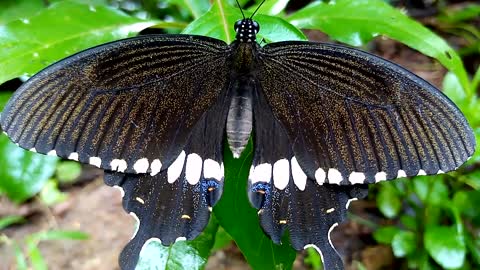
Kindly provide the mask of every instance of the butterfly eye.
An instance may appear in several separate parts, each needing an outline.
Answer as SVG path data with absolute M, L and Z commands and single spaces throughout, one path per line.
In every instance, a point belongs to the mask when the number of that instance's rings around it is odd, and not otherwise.
M 256 34 L 259 32 L 260 26 L 256 21 L 253 21 L 252 25 L 253 25 L 254 30 Z
M 234 26 L 234 30 L 237 32 L 239 31 L 237 30 L 241 27 L 243 20 L 239 20 L 235 22 Z

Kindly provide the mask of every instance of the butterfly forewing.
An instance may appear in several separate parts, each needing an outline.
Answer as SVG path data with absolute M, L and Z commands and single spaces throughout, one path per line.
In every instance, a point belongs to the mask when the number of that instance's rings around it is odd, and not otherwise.
M 96 47 L 74 55 L 43 70 L 28 81 L 16 92 L 1 115 L 1 127 L 14 141 L 24 148 L 44 154 L 52 154 L 95 165 L 104 169 L 132 173 L 157 173 L 168 166 L 178 156 L 192 129 L 204 112 L 216 102 L 221 91 L 228 87 L 228 47 L 224 42 L 206 37 L 179 35 L 157 35 L 123 40 Z
M 369 183 L 405 176 L 442 173 L 456 169 L 473 153 L 475 145 L 472 131 L 459 109 L 443 94 L 427 82 L 399 66 L 371 54 L 343 46 L 303 42 L 280 42 L 266 45 L 259 53 L 259 81 L 276 118 L 283 124 L 293 144 L 293 150 L 300 165 L 309 178 L 316 179 L 318 183 L 327 183 L 343 185 Z

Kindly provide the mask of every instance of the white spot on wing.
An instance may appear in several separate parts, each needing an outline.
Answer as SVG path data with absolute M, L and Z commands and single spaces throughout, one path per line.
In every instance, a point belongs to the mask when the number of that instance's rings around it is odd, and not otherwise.
M 113 159 L 110 164 L 111 168 L 113 171 L 124 172 L 127 168 L 127 162 L 125 160 L 121 159 Z
M 348 209 L 351 203 L 352 202 L 358 200 L 358 198 L 352 198 L 348 200 L 346 204 L 346 209 Z
M 117 185 L 114 185 L 113 188 L 118 189 L 121 193 L 121 194 L 122 199 L 125 195 L 125 192 L 123 188 Z
M 36 148 L 32 148 L 30 149 L 29 150 L 29 151 L 37 153 L 35 152 L 37 152 Z
M 140 225 L 140 221 L 138 217 L 134 212 L 130 212 L 129 214 L 136 220 L 136 228 L 131 238 L 132 240 L 135 237 L 139 229 Z
M 437 173 L 438 174 L 444 174 L 445 172 L 443 170 L 439 169 Z
M 207 159 L 205 160 L 204 161 L 204 165 L 203 170 L 204 178 L 208 179 L 209 178 L 213 178 L 220 181 L 223 177 L 223 166 L 221 167 L 219 163 L 216 161 L 211 159 Z
M 56 150 L 52 150 L 48 152 L 47 155 L 50 156 L 57 156 Z
M 145 204 L 145 202 L 142 198 L 138 197 L 136 197 L 135 200 L 142 204 Z
M 312 244 L 308 244 L 304 246 L 304 249 L 311 248 L 315 249 L 319 254 L 321 258 L 323 264 L 324 260 L 323 255 L 321 251 L 316 245 Z
M 340 183 L 343 179 L 342 175 L 341 174 L 337 169 L 331 168 L 328 171 L 328 183 L 331 184 L 340 184 Z
M 78 153 L 74 152 L 72 152 L 68 157 L 69 161 L 70 160 L 78 161 L 79 160 L 79 156 Z
M 417 175 L 427 175 L 426 172 L 422 169 L 420 169 Z
M 178 237 L 177 239 L 176 237 L 175 243 L 181 241 L 186 241 L 187 240 L 186 237 Z
M 335 250 L 336 250 L 331 240 L 331 232 L 332 232 L 334 228 L 338 226 L 338 223 L 334 223 L 330 228 L 328 231 L 328 240 L 331 247 Z
M 384 172 L 377 172 L 375 176 L 375 182 L 377 183 L 381 181 L 385 181 L 387 177 L 387 174 Z
M 168 179 L 168 183 L 174 183 L 180 176 L 182 172 L 184 166 L 186 154 L 185 151 L 182 150 L 178 157 L 176 159 L 170 166 L 168 169 L 167 173 Z
M 94 166 L 99 167 L 101 166 L 101 159 L 98 157 L 90 157 L 89 159 L 89 163 Z
M 281 159 L 277 161 L 276 161 L 273 166 L 273 180 L 274 184 L 277 189 L 282 190 L 286 188 L 288 184 L 290 177 L 290 168 L 289 170 L 290 165 L 287 159 Z
M 352 172 L 349 177 L 348 179 L 351 184 L 363 184 L 365 179 L 365 174 L 361 172 Z
M 198 154 L 194 153 L 188 155 L 187 159 L 186 164 L 185 176 L 189 184 L 194 185 L 198 183 L 200 179 L 202 170 L 202 159 Z
M 136 173 L 146 173 L 149 167 L 149 162 L 147 158 L 141 158 L 134 163 L 133 168 Z
M 295 156 L 291 158 L 292 176 L 295 184 L 301 191 L 305 190 L 306 183 L 307 177 L 301 168 L 297 161 Z
M 151 164 L 150 167 L 151 165 L 151 171 L 150 175 L 153 176 L 154 176 L 160 172 L 162 167 L 162 164 L 159 159 L 154 159 Z
M 272 165 L 268 163 L 263 163 L 254 167 L 253 172 L 249 177 L 252 183 L 262 182 L 266 182 L 269 183 L 271 179 L 272 173 Z
M 335 208 L 330 208 L 326 210 L 326 213 L 331 213 L 335 211 Z
M 325 183 L 326 175 L 325 171 L 321 168 L 318 168 L 315 173 L 315 178 L 317 182 L 319 185 L 323 185 Z
M 406 177 L 407 177 L 407 176 L 404 170 L 399 170 L 397 174 L 397 178 Z

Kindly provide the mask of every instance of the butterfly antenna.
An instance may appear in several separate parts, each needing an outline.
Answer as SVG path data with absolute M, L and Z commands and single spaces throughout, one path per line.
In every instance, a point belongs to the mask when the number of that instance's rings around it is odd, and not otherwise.
M 263 0 L 252 14 L 250 17 L 251 20 L 256 13 L 266 0 Z
M 236 2 L 241 12 L 243 19 L 245 19 L 245 17 L 241 6 L 238 1 L 239 0 L 236 0 Z

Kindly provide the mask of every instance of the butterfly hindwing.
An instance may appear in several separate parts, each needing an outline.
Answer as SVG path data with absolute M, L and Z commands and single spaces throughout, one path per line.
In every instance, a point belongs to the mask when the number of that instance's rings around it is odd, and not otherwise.
M 170 245 L 179 240 L 191 240 L 195 238 L 203 231 L 209 220 L 210 212 L 222 194 L 224 176 L 223 161 L 223 153 L 224 123 L 228 107 L 227 96 L 223 94 L 220 99 L 197 123 L 181 152 L 170 167 L 153 176 L 149 174 L 126 174 L 106 171 L 105 180 L 106 185 L 122 187 L 124 193 L 123 202 L 124 209 L 139 220 L 139 227 L 134 237 L 124 249 L 120 257 L 120 263 L 123 269 L 134 269 L 140 252 L 145 243 L 157 238 L 163 245 Z
M 251 204 L 259 210 L 258 214 L 260 223 L 264 231 L 275 243 L 279 244 L 284 232 L 288 229 L 292 246 L 297 250 L 301 250 L 307 247 L 314 247 L 322 256 L 326 269 L 343 269 L 343 264 L 330 239 L 330 233 L 338 224 L 346 219 L 346 214 L 349 203 L 353 200 L 363 198 L 367 192 L 367 185 L 342 186 L 320 183 L 305 174 L 300 167 L 292 148 L 292 144 L 283 126 L 274 116 L 261 91 L 256 91 L 253 105 L 254 113 L 254 147 L 255 151 L 249 176 L 248 192 Z
M 441 173 L 456 169 L 473 154 L 475 143 L 472 131 L 459 109 L 443 94 L 427 82 L 401 67 L 371 54 L 343 46 L 306 42 L 281 42 L 266 45 L 259 53 L 259 67 L 258 78 L 274 114 L 284 126 L 293 145 L 293 150 L 300 165 L 306 174 L 319 182 L 344 185 L 372 183 L 404 176 Z
M 110 43 L 86 50 L 54 64 L 35 75 L 18 89 L 2 113 L 0 122 L 3 129 L 11 139 L 22 147 L 39 153 L 56 155 L 94 165 L 104 169 L 128 173 L 159 173 L 162 168 L 167 168 L 179 154 L 193 127 L 205 111 L 216 102 L 220 94 L 228 85 L 227 53 L 228 47 L 223 41 L 204 37 L 181 35 L 153 35 L 133 38 Z

